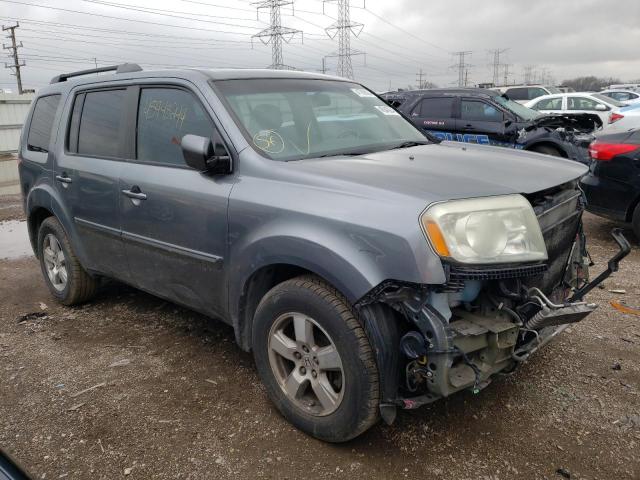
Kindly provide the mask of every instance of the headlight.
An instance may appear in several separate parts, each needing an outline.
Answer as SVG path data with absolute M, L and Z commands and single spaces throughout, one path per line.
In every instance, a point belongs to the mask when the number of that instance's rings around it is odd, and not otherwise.
M 436 204 L 428 208 L 421 216 L 421 223 L 427 237 L 436 253 L 443 257 L 447 257 L 462 263 L 473 264 L 487 264 L 547 260 L 547 251 L 537 218 L 529 202 L 522 195 L 507 195 L 502 196 L 450 201 Z

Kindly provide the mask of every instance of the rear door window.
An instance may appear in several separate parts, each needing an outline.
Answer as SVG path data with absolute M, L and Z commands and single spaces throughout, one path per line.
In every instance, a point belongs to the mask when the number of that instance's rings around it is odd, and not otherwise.
M 453 118 L 453 113 L 454 97 L 435 97 L 433 98 L 425 98 L 416 106 L 412 112 L 412 116 L 416 116 L 426 118 Z
M 48 95 L 50 96 L 41 97 L 37 100 L 32 117 L 27 140 L 27 149 L 32 151 L 47 152 L 49 151 L 55 115 L 60 101 L 61 95 Z
M 184 159 L 180 145 L 183 135 L 190 134 L 214 139 L 215 126 L 209 116 L 194 95 L 187 91 L 176 88 L 145 88 L 141 90 L 138 112 L 137 145 L 137 159 L 146 162 L 177 166 L 185 164 Z
M 568 110 L 576 110 L 595 111 L 596 107 L 599 103 L 597 101 L 587 97 L 567 97 L 567 106 Z
M 122 139 L 121 128 L 124 122 L 123 114 L 125 110 L 126 89 L 111 90 L 87 92 L 85 96 L 80 119 L 77 152 L 82 155 L 105 157 L 116 157 L 120 155 Z M 78 113 L 75 107 L 74 113 Z M 72 125 L 74 120 L 72 117 Z

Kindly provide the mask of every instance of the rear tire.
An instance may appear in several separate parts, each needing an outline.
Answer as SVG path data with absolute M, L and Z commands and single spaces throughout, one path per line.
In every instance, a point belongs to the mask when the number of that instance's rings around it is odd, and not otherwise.
M 541 145 L 533 148 L 530 150 L 535 152 L 552 156 L 560 157 L 564 157 L 563 156 L 560 151 L 556 148 L 549 146 L 545 145 Z
M 87 301 L 96 294 L 97 282 L 81 266 L 73 250 L 66 233 L 57 218 L 50 216 L 43 221 L 38 231 L 38 255 L 45 282 L 51 293 L 58 301 L 65 305 L 73 305 Z
M 268 292 L 257 307 L 252 330 L 252 346 L 258 372 L 270 398 L 283 416 L 295 426 L 309 435 L 328 442 L 344 442 L 356 437 L 372 426 L 378 420 L 379 394 L 378 372 L 372 349 L 364 331 L 346 299 L 335 289 L 315 276 L 305 275 L 281 283 Z

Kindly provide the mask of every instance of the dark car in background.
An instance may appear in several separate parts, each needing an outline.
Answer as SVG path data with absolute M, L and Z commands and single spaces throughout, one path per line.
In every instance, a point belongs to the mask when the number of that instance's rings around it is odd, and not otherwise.
M 588 159 L 587 147 L 593 139 L 592 132 L 603 125 L 597 115 L 581 114 L 573 114 L 545 115 L 525 107 L 496 91 L 484 89 L 463 88 L 461 89 L 440 89 L 409 91 L 383 94 L 383 97 L 389 104 L 403 113 L 420 129 L 442 140 L 457 141 L 522 149 L 571 159 L 587 164 Z
M 607 134 L 603 133 L 596 136 L 596 140 L 590 145 L 589 152 L 592 159 L 589 172 L 581 181 L 582 188 L 587 196 L 588 204 L 587 209 L 593 213 L 617 221 L 631 223 L 636 237 L 640 240 L 640 128 L 628 131 Z

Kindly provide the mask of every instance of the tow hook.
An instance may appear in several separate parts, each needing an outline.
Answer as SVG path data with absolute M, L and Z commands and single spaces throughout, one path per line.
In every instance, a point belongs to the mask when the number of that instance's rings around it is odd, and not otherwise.
M 601 283 L 613 273 L 618 271 L 620 261 L 630 253 L 631 249 L 630 244 L 624 236 L 621 228 L 616 228 L 611 231 L 611 235 L 618 245 L 619 251 L 609 260 L 607 269 L 586 285 L 574 292 L 574 295 L 567 301 L 571 303 L 581 300 L 584 296 L 594 288 Z

